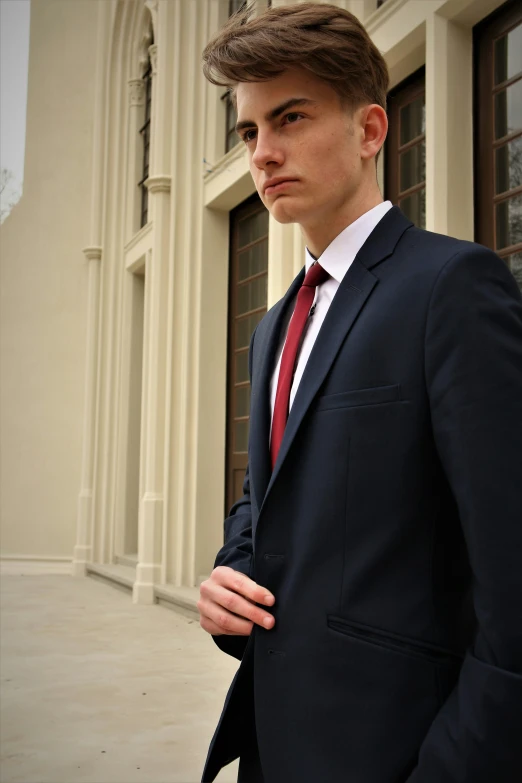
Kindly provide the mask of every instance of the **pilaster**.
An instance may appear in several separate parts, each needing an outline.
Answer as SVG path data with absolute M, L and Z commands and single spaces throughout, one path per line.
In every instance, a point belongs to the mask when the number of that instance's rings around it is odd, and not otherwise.
M 284 294 L 292 281 L 304 264 L 304 244 L 300 228 L 297 224 L 281 224 L 270 215 L 269 220 L 268 251 L 268 308 L 272 307 Z
M 154 585 L 161 582 L 162 545 L 164 524 L 164 468 L 166 392 L 167 338 L 169 275 L 169 217 L 171 176 L 158 173 L 169 163 L 164 151 L 169 148 L 164 141 L 165 129 L 161 127 L 161 104 L 166 87 L 165 62 L 159 58 L 164 52 L 159 43 L 149 47 L 152 70 L 152 100 L 151 125 L 150 175 L 146 182 L 149 193 L 149 220 L 153 225 L 152 250 L 148 257 L 146 266 L 145 303 L 144 365 L 147 369 L 144 379 L 144 394 L 142 410 L 142 449 L 138 535 L 138 562 L 133 590 L 133 602 L 150 604 L 154 602 Z M 160 36 L 162 28 L 159 24 Z
M 85 375 L 85 386 L 81 478 L 77 507 L 76 544 L 73 551 L 72 572 L 73 576 L 86 576 L 86 563 L 93 561 L 96 432 L 97 428 L 97 408 L 100 317 L 100 302 L 102 243 L 102 225 L 104 182 L 105 130 L 105 105 L 106 90 L 105 71 L 110 29 L 109 16 L 105 3 L 98 5 L 96 84 L 94 117 L 91 195 L 91 203 L 89 221 L 89 244 L 83 251 L 88 263 L 87 320 Z
M 101 247 L 87 247 L 83 251 L 88 261 L 87 328 L 84 417 L 83 424 L 83 443 L 81 477 L 81 485 L 78 498 L 76 543 L 73 554 L 72 571 L 73 576 L 85 576 L 87 563 L 92 561 L 92 543 L 94 462 L 94 438 L 96 426 L 96 387 L 98 352 L 97 353 L 99 325 L 100 269 L 102 253 Z
M 473 240 L 473 151 L 472 98 L 472 31 L 434 13 L 427 18 L 426 27 L 426 229 L 468 240 Z

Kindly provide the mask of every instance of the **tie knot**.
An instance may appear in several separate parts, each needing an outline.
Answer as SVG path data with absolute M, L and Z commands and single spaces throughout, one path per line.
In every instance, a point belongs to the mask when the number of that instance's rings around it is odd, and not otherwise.
M 315 288 L 316 287 L 327 280 L 330 276 L 322 266 L 316 261 L 309 269 L 306 275 L 302 285 L 311 287 Z

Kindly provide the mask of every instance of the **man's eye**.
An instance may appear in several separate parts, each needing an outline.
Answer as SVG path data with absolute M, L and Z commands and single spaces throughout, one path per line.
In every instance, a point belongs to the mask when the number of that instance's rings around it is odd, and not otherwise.
M 284 115 L 283 119 L 287 121 L 291 124 L 295 124 L 296 119 L 302 118 L 304 116 L 297 112 L 290 112 Z M 256 131 L 252 129 L 253 130 L 246 130 L 242 137 L 243 142 L 247 143 L 254 140 Z M 254 134 L 254 136 L 250 136 L 250 134 Z

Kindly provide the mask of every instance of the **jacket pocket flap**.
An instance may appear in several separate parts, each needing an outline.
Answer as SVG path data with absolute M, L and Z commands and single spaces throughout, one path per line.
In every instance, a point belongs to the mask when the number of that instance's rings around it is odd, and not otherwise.
M 395 633 L 357 623 L 340 616 L 327 615 L 327 624 L 329 628 L 352 638 L 404 654 L 422 658 L 432 663 L 461 663 L 463 656 L 432 643 L 411 638 L 406 638 Z
M 362 389 L 355 389 L 336 394 L 325 395 L 319 398 L 316 408 L 316 411 L 348 407 L 363 406 L 380 404 L 400 401 L 400 386 L 396 384 Z

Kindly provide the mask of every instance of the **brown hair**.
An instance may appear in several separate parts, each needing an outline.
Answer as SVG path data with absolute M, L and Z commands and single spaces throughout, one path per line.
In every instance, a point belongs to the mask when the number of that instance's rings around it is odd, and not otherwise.
M 203 51 L 203 73 L 211 83 L 231 88 L 232 99 L 236 106 L 235 86 L 240 82 L 266 81 L 279 75 L 292 66 L 302 66 L 325 81 L 338 93 L 342 104 L 354 108 L 365 103 L 375 103 L 385 108 L 389 77 L 386 63 L 361 23 L 352 13 L 331 4 L 307 2 L 271 8 L 253 18 L 254 3 L 249 4 L 228 19 Z

